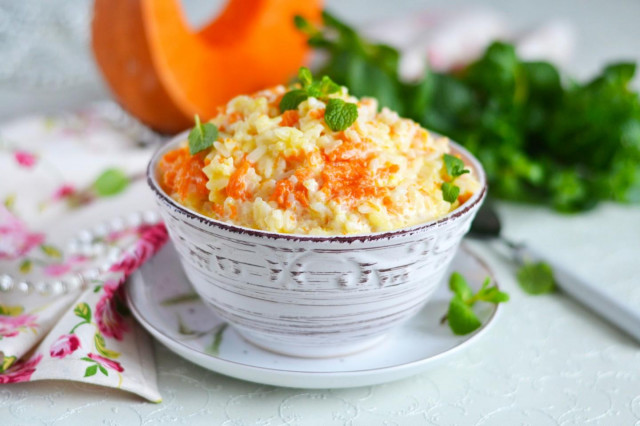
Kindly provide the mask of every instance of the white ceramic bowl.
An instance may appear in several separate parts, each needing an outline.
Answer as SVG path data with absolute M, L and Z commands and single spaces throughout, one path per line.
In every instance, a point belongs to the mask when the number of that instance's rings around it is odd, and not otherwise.
M 155 194 L 159 207 L 186 274 L 197 292 L 215 311 L 249 341 L 268 350 L 288 355 L 306 357 L 325 357 L 342 355 L 362 350 L 373 345 L 420 310 L 439 284 L 461 241 L 485 196 L 487 188 L 485 175 L 480 163 L 467 151 L 452 142 L 452 147 L 474 171 L 483 187 L 459 208 L 438 220 L 389 232 L 342 236 L 319 236 L 280 234 L 241 227 L 209 218 L 182 206 L 165 193 L 158 182 L 156 174 L 159 159 L 186 138 L 187 133 L 182 133 L 160 148 L 150 161 L 147 172 L 148 182 Z

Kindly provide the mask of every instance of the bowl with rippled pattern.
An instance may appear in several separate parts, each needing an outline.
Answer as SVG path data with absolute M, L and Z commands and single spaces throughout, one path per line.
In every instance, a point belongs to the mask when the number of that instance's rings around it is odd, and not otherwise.
M 486 176 L 479 162 L 465 149 L 454 143 L 450 146 L 475 173 L 481 187 L 470 199 L 453 211 L 438 220 L 387 232 L 340 236 L 322 236 L 282 234 L 247 228 L 216 220 L 193 211 L 175 201 L 161 187 L 157 174 L 157 164 L 164 154 L 178 145 L 185 137 L 184 133 L 160 148 L 151 159 L 147 171 L 147 178 L 186 274 L 195 290 L 210 307 L 250 342 L 270 351 L 298 357 L 328 357 L 345 355 L 371 347 L 418 312 L 441 283 L 445 272 L 487 192 Z

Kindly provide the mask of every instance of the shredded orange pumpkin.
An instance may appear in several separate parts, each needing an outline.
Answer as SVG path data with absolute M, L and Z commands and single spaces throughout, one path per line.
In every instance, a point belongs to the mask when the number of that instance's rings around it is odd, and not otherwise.
M 162 179 L 162 185 L 169 193 L 178 194 L 182 199 L 191 198 L 198 198 L 206 200 L 209 192 L 206 185 L 208 179 L 202 170 L 205 164 L 204 158 L 204 154 L 198 154 L 191 156 L 187 147 L 183 147 L 169 152 L 164 155 L 159 163 Z
M 226 188 L 226 195 L 238 200 L 247 200 L 250 198 L 251 194 L 247 187 L 244 177 L 252 167 L 252 163 L 247 160 L 245 156 L 231 176 L 228 184 Z

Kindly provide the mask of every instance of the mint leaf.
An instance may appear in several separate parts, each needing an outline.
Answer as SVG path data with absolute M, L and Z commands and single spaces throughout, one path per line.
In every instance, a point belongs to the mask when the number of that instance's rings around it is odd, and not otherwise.
M 444 182 L 441 187 L 443 195 L 443 199 L 450 203 L 454 203 L 457 199 L 460 191 L 459 187 L 450 182 Z
M 536 263 L 526 263 L 517 271 L 517 280 L 521 288 L 527 293 L 533 295 L 538 295 L 553 292 L 555 289 L 555 282 L 552 269 L 549 265 L 543 262 Z
M 453 272 L 449 280 L 449 287 L 452 292 L 457 296 L 461 298 L 465 302 L 471 299 L 473 295 L 473 292 L 466 280 L 459 272 Z
M 505 292 L 500 291 L 496 285 L 490 287 L 491 279 L 487 276 L 484 281 L 480 290 L 475 297 L 478 300 L 495 304 L 500 303 L 507 302 L 509 299 L 509 295 Z
M 449 176 L 454 177 L 454 178 L 463 175 L 461 174 L 469 173 L 469 170 L 465 169 L 465 165 L 462 160 L 454 156 L 448 154 L 444 154 L 443 158 L 445 165 L 446 170 Z
M 100 174 L 93 184 L 93 188 L 98 196 L 105 197 L 115 195 L 123 191 L 128 186 L 130 179 L 121 169 L 115 168 L 110 168 Z
M 334 82 L 331 78 L 327 76 L 323 76 L 319 84 L 321 93 L 326 96 L 327 95 L 335 93 L 339 91 L 340 91 L 341 87 L 340 85 Z
M 447 316 L 450 328 L 457 335 L 466 335 L 478 329 L 482 324 L 473 311 L 470 306 L 465 303 L 460 297 L 455 295 L 450 302 Z
M 309 95 L 320 99 L 326 99 L 328 95 L 340 91 L 341 86 L 337 84 L 327 76 L 323 76 L 323 78 L 319 81 L 314 82 L 306 89 Z
M 331 130 L 336 131 L 342 131 L 348 128 L 356 121 L 358 114 L 357 105 L 352 103 L 348 103 L 340 99 L 330 99 L 325 110 L 325 121 Z
M 309 97 L 306 91 L 301 89 L 296 89 L 286 93 L 281 100 L 279 106 L 281 112 L 284 112 L 288 110 L 296 110 L 300 104 Z
M 481 300 L 491 303 L 497 304 L 506 302 L 510 300 L 510 296 L 505 292 L 500 291 L 497 287 L 491 287 L 485 294 Z
M 313 81 L 313 77 L 311 72 L 308 68 L 304 67 L 300 67 L 298 74 L 298 79 L 302 85 L 303 88 L 306 88 L 311 85 Z
M 460 335 L 471 333 L 481 326 L 481 322 L 473 311 L 473 306 L 479 301 L 497 304 L 505 302 L 509 300 L 508 294 L 499 290 L 496 285 L 491 286 L 491 280 L 488 276 L 482 284 L 481 288 L 474 294 L 466 279 L 459 272 L 455 272 L 450 276 L 449 283 L 449 288 L 455 294 L 450 302 L 448 312 L 442 319 L 442 323 L 448 321 L 451 329 L 455 334 Z
M 218 128 L 212 123 L 201 124 L 199 116 L 195 114 L 195 127 L 189 132 L 188 138 L 190 154 L 194 155 L 212 146 L 218 137 Z

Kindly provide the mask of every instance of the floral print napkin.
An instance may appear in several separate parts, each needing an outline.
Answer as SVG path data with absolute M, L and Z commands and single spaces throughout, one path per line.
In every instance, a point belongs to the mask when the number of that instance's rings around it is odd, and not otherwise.
M 0 384 L 49 379 L 74 380 L 123 389 L 155 402 L 162 400 L 157 386 L 151 341 L 129 314 L 123 292 L 124 280 L 167 241 L 167 231 L 154 214 L 135 213 L 135 207 L 151 207 L 146 204 L 135 206 L 126 193 L 142 185 L 141 178 L 152 148 L 136 147 L 135 135 L 124 133 L 104 114 L 101 104 L 77 113 L 54 117 L 32 117 L 0 127 L 0 199 L 3 203 L 0 207 Z M 112 212 L 119 212 L 121 217 L 108 216 Z

